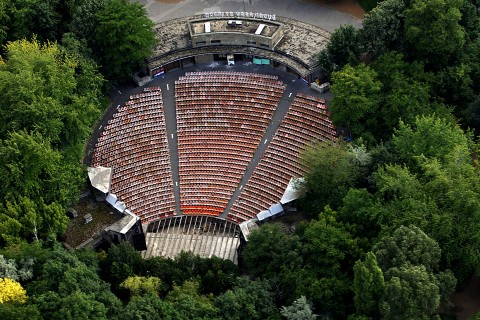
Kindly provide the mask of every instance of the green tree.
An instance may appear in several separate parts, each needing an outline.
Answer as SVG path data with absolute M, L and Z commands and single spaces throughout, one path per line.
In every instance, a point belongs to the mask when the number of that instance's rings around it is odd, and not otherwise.
M 383 214 L 383 208 L 381 203 L 370 193 L 365 189 L 355 189 L 351 188 L 344 197 L 338 213 L 338 220 L 344 224 L 347 229 L 357 241 L 360 247 L 367 251 L 372 247 L 373 243 L 377 239 L 378 235 L 381 230 L 381 226 L 380 221 Z
M 95 47 L 103 72 L 107 78 L 112 79 L 125 80 L 134 69 L 143 63 L 144 59 L 151 55 L 153 47 L 156 42 L 153 30 L 153 23 L 148 17 L 145 9 L 140 3 L 123 0 L 110 0 L 97 14 L 98 23 L 95 32 Z
M 2 303 L 0 306 L 0 316 L 2 319 L 17 320 L 39 320 L 43 319 L 40 314 L 36 305 L 32 304 L 24 303 Z
M 199 294 L 199 283 L 194 280 L 188 280 L 180 286 L 174 284 L 173 290 L 166 296 L 166 300 L 172 303 L 179 314 L 181 319 L 192 319 L 196 320 L 205 319 L 217 319 L 218 310 L 213 303 L 213 297 Z
M 97 13 L 103 10 L 109 1 L 107 0 L 69 0 L 66 5 L 69 15 L 71 18 L 68 24 L 68 31 L 76 36 L 75 37 L 81 41 L 85 40 L 89 48 L 94 48 L 95 44 L 95 33 L 98 22 Z
M 412 0 L 411 6 L 405 10 L 405 36 L 410 45 L 415 49 L 416 56 L 433 65 L 436 67 L 445 66 L 450 55 L 461 50 L 465 42 L 465 33 L 463 27 L 459 24 L 461 17 L 460 8 L 463 2 L 459 0 Z
M 361 51 L 359 32 L 357 29 L 350 25 L 342 25 L 333 32 L 325 49 L 321 53 L 319 57 L 319 61 L 325 71 L 329 74 L 333 71 L 340 69 L 348 63 L 353 64 L 358 63 Z
M 385 319 L 429 319 L 434 318 L 441 301 L 445 300 L 453 291 L 456 284 L 455 278 L 450 271 L 438 272 L 441 253 L 439 246 L 435 240 L 429 237 L 420 229 L 414 226 L 407 227 L 401 226 L 390 236 L 386 236 L 374 246 L 373 251 L 384 274 L 385 284 L 384 294 L 380 304 L 380 311 Z
M 316 310 L 319 314 L 336 318 L 346 317 L 352 299 L 353 277 L 352 271 L 354 263 L 361 254 L 356 242 L 342 224 L 336 222 L 336 213 L 328 208 L 320 214 L 318 220 L 312 220 L 307 226 L 296 228 L 303 246 L 302 255 L 304 262 L 296 267 L 290 274 L 285 275 L 285 270 L 282 275 L 286 280 L 295 281 L 295 297 L 305 295 L 314 305 Z M 294 278 L 290 279 L 286 276 Z
M 6 64 L 0 65 L 0 94 L 3 98 L 0 102 L 0 110 L 2 110 L 0 135 L 4 138 L 8 132 L 21 130 L 34 131 L 39 133 L 56 147 L 62 148 L 72 145 L 83 143 L 85 138 L 89 135 L 92 125 L 99 115 L 99 88 L 101 84 L 100 79 L 94 71 L 87 74 L 77 74 L 78 63 L 74 57 L 67 54 L 56 44 L 47 44 L 43 45 L 36 41 L 29 42 L 24 40 L 7 44 Z M 82 80 L 82 86 L 78 87 L 78 77 Z M 91 91 L 85 89 L 91 87 Z M 78 154 L 77 159 L 82 155 Z
M 95 268 L 90 268 L 82 262 L 72 253 L 56 245 L 52 251 L 49 259 L 44 263 L 40 274 L 29 287 L 33 299 L 44 317 L 52 319 L 108 319 L 117 317 L 121 309 L 121 303 L 117 297 L 110 291 L 110 285 L 100 279 Z M 78 300 L 77 304 L 74 303 Z
M 406 7 L 406 4 L 404 0 L 383 0 L 373 10 L 366 14 L 362 22 L 363 26 L 360 31 L 360 35 L 363 43 L 364 51 L 374 56 L 379 56 L 388 51 L 393 50 L 400 52 L 405 52 L 405 41 L 403 31 L 404 12 Z
M 191 318 L 183 318 L 173 303 L 161 299 L 156 295 L 144 295 L 133 297 L 126 306 L 119 319 L 129 320 L 133 319 L 164 320 L 193 319 Z
M 417 117 L 414 123 L 410 125 L 401 122 L 393 137 L 393 142 L 396 149 L 400 154 L 406 163 L 414 167 L 421 161 L 422 157 L 430 158 L 434 158 L 444 163 L 446 159 L 453 149 L 460 151 L 465 155 L 469 154 L 469 136 L 465 134 L 459 126 L 444 119 L 438 118 L 433 115 L 430 116 L 425 116 Z
M 274 315 L 278 314 L 274 301 L 275 297 L 270 284 L 268 280 L 250 280 L 246 277 L 239 277 L 233 289 L 229 290 L 215 298 L 215 305 L 219 308 L 219 313 L 225 317 L 233 320 L 262 319 L 274 318 Z
M 401 226 L 395 231 L 391 237 L 386 237 L 374 246 L 373 250 L 377 259 L 378 263 L 382 270 L 388 270 L 394 267 L 399 267 L 406 264 L 419 265 L 423 265 L 427 271 L 433 272 L 438 270 L 438 265 L 440 261 L 441 251 L 437 242 L 433 239 L 429 237 L 419 228 L 415 226 Z
M 55 40 L 60 32 L 60 27 L 61 17 L 58 11 L 60 2 L 57 0 L 50 0 L 46 1 L 36 0 L 10 0 L 6 2 L 7 4 L 7 10 L 9 18 L 7 21 L 8 32 L 7 33 L 7 39 L 13 41 L 23 39 L 31 39 L 34 34 L 42 41 Z
M 362 172 L 363 166 L 354 153 L 354 149 L 350 148 L 345 144 L 337 144 L 329 142 L 320 142 L 315 145 L 307 147 L 300 157 L 306 172 L 304 176 L 305 182 L 300 186 L 303 194 L 303 205 L 309 214 L 314 216 L 323 210 L 326 205 L 336 208 L 340 204 L 342 199 L 348 191 L 350 187 L 354 186 Z
M 9 5 L 9 1 L 5 0 L 5 1 L 0 2 L 0 52 L 2 52 L 2 48 L 7 37 L 8 24 L 9 18 L 8 14 L 7 9 Z
M 379 318 L 379 300 L 383 297 L 385 284 L 383 273 L 377 263 L 376 257 L 372 252 L 368 252 L 364 261 L 356 261 L 354 268 L 354 290 L 355 294 L 354 301 L 357 313 L 362 315 L 369 316 L 373 318 Z
M 132 276 L 124 280 L 120 285 L 121 288 L 124 288 L 129 290 L 132 296 L 144 295 L 148 294 L 149 295 L 158 295 L 158 291 L 160 287 L 161 283 L 160 279 L 156 277 L 146 277 Z
M 477 96 L 474 100 L 474 101 L 470 103 L 465 111 L 465 117 L 466 123 L 469 127 L 475 129 L 476 134 L 480 133 L 480 96 Z
M 54 320 L 75 319 L 83 320 L 94 319 L 105 320 L 109 319 L 107 316 L 107 310 L 101 302 L 96 301 L 94 294 L 90 294 L 80 291 L 76 291 L 69 295 L 62 297 L 57 294 L 57 293 L 49 291 L 39 296 L 35 297 L 35 303 L 40 311 L 41 315 L 45 318 Z
M 317 315 L 313 313 L 312 307 L 307 300 L 305 296 L 301 296 L 301 297 L 295 300 L 291 306 L 286 307 L 282 307 L 281 312 L 282 316 L 289 320 L 312 320 L 317 319 Z
M 252 232 L 249 237 L 248 245 L 242 253 L 246 269 L 249 273 L 258 276 L 269 277 L 278 273 L 282 265 L 293 263 L 299 260 L 300 249 L 300 245 L 298 236 L 285 234 L 277 224 L 266 224 L 259 229 Z
M 19 237 L 27 239 L 45 239 L 50 235 L 62 235 L 68 222 L 64 209 L 75 196 L 80 182 L 80 174 L 79 167 L 64 171 L 66 167 L 61 164 L 62 155 L 57 151 L 51 149 L 51 145 L 38 134 L 30 135 L 23 131 L 10 133 L 8 140 L 0 141 L 0 174 L 5 178 L 0 189 L 0 229 L 4 241 L 19 239 Z
M 419 266 L 405 265 L 400 267 L 395 267 L 389 270 L 385 275 L 386 279 L 385 284 L 385 292 L 384 297 L 380 304 L 380 307 L 383 319 L 404 319 L 408 320 L 419 319 L 439 319 L 435 315 L 440 303 L 440 294 L 437 279 L 430 273 L 426 269 L 423 265 Z
M 337 127 L 348 127 L 353 138 L 364 137 L 368 141 L 374 140 L 374 137 L 369 133 L 369 129 L 373 121 L 371 120 L 374 116 L 378 109 L 379 95 L 381 88 L 381 83 L 377 78 L 377 73 L 369 67 L 363 64 L 359 64 L 358 66 L 354 67 L 347 65 L 339 71 L 332 74 L 332 83 L 331 90 L 333 94 L 331 101 L 331 118 Z
M 122 242 L 118 245 L 110 246 L 106 257 L 100 264 L 102 274 L 103 278 L 111 284 L 114 289 L 118 289 L 121 283 L 129 277 L 134 276 L 136 273 L 143 274 L 145 264 L 143 259 L 138 251 L 137 252 L 129 242 Z
M 395 52 L 387 52 L 374 61 L 371 66 L 378 73 L 378 79 L 382 81 L 381 99 L 377 113 L 371 116 L 376 120 L 371 129 L 372 134 L 378 139 L 386 140 L 390 138 L 394 128 L 398 126 L 400 120 L 408 124 L 413 123 L 416 117 L 422 115 L 427 115 L 435 113 L 440 116 L 449 115 L 450 111 L 443 105 L 432 101 L 429 75 L 425 73 L 423 64 L 415 62 L 411 63 L 405 62 L 402 54 Z

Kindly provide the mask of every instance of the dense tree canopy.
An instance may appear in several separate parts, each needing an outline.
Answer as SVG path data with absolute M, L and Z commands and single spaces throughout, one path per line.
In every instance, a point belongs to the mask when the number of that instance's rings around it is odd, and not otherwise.
M 306 172 L 299 209 L 310 219 L 293 227 L 267 223 L 252 233 L 240 257 L 240 267 L 215 257 L 205 259 L 184 252 L 174 260 L 158 257 L 145 259 L 125 242 L 98 254 L 87 249 L 70 253 L 54 241 L 63 234 L 66 224 L 65 208 L 74 201 L 85 176 L 81 163 L 83 145 L 102 109 L 104 78 L 121 82 L 150 55 L 155 40 L 151 23 L 140 3 L 123 0 L 5 0 L 0 2 L 0 173 L 4 180 L 0 188 L 0 266 L 1 290 L 0 317 L 7 319 L 277 319 L 438 319 L 439 305 L 448 299 L 457 283 L 463 285 L 480 270 L 480 232 L 474 227 L 480 224 L 480 196 L 477 143 L 467 126 L 480 130 L 480 17 L 478 1 L 436 0 L 384 0 L 366 16 L 360 29 L 345 25 L 335 31 L 319 59 L 326 76 L 332 83 L 331 111 L 333 122 L 354 140 L 349 144 L 312 142 L 301 157 Z
M 1 112 L 0 149 L 0 171 L 5 178 L 0 191 L 0 209 L 1 233 L 4 241 L 21 238 L 30 239 L 45 238 L 49 235 L 61 235 L 65 231 L 67 220 L 65 209 L 77 195 L 79 186 L 85 177 L 77 161 L 82 157 L 81 147 L 90 132 L 92 124 L 100 114 L 100 91 L 101 79 L 95 72 L 83 73 L 74 57 L 68 55 L 56 44 L 43 45 L 36 41 L 21 40 L 7 45 L 6 59 L 0 66 L 0 108 Z
M 333 84 L 331 89 L 334 96 L 331 100 L 332 120 L 336 125 L 348 128 L 352 137 L 359 137 L 367 132 L 373 121 L 372 120 L 379 106 L 379 94 L 382 84 L 377 78 L 377 73 L 369 67 L 363 64 L 354 67 L 348 65 L 339 71 L 332 74 L 332 78 Z
M 145 9 L 141 4 L 134 2 L 132 3 L 126 0 L 111 0 L 96 15 L 98 24 L 95 29 L 95 48 L 103 71 L 107 78 L 123 80 L 151 54 L 155 41 L 154 33 L 152 33 L 153 23 L 146 15 Z

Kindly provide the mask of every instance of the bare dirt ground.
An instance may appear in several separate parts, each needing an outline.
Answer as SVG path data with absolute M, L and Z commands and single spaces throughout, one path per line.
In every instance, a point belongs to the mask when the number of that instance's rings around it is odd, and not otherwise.
M 340 12 L 348 14 L 354 17 L 359 19 L 363 19 L 365 12 L 360 5 L 358 1 L 350 0 L 303 0 L 301 1 L 312 3 L 318 4 L 318 5 L 330 8 Z
M 455 306 L 453 310 L 448 314 L 452 314 L 456 316 L 458 320 L 467 320 L 472 318 L 480 309 L 480 277 L 474 276 L 470 281 L 466 287 L 454 293 L 450 299 L 450 300 Z
M 98 202 L 94 200 L 89 196 L 80 199 L 79 202 L 71 207 L 78 212 L 78 217 L 70 220 L 70 223 L 65 234 L 65 242 L 72 247 L 76 247 L 91 237 L 99 233 L 106 227 L 112 224 L 121 218 L 119 215 L 115 214 L 113 209 L 112 209 L 104 202 Z M 87 214 L 91 214 L 93 219 L 90 223 L 85 224 L 84 216 Z

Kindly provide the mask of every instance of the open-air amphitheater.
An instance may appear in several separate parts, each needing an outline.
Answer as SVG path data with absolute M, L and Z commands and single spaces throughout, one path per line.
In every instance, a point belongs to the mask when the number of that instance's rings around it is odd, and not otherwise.
M 156 29 L 159 42 L 154 55 L 147 64 L 153 80 L 121 97 L 104 117 L 102 126 L 96 136 L 89 166 L 93 168 L 109 168 L 108 187 L 104 191 L 107 201 L 127 216 L 136 218 L 117 229 L 127 240 L 129 229 L 135 222 L 147 242 L 144 257 L 160 255 L 174 257 L 184 249 L 208 258 L 213 255 L 236 262 L 238 249 L 251 225 L 269 215 L 287 211 L 291 196 L 292 178 L 300 178 L 304 172 L 298 157 L 305 146 L 316 141 L 336 141 L 337 133 L 329 118 L 326 95 L 313 90 L 309 86 L 321 73 L 314 56 L 328 41 L 329 33 L 317 27 L 282 17 L 240 17 L 207 14 L 176 19 L 158 24 Z

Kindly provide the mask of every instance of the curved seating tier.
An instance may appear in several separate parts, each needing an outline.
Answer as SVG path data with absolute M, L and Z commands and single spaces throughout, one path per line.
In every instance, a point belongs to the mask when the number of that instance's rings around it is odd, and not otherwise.
M 125 202 L 127 208 L 142 219 L 142 223 L 144 223 L 175 214 L 175 203 L 170 160 L 161 92 L 159 87 L 145 88 L 143 93 L 131 96 L 129 101 L 117 111 L 104 129 L 95 147 L 92 164 L 94 166 L 112 167 L 111 193 L 115 193 L 119 200 Z
M 275 76 L 237 72 L 212 71 L 214 72 L 190 72 L 175 82 L 175 92 L 176 98 L 180 187 L 180 205 L 183 213 L 187 214 L 219 216 L 223 212 L 254 154 L 285 89 L 285 85 Z
M 336 133 L 323 100 L 298 93 L 284 119 L 258 165 L 255 169 L 251 177 L 234 203 L 227 217 L 231 221 L 239 223 L 254 218 L 261 210 L 265 210 L 280 200 L 292 176 L 299 177 L 304 173 L 299 162 L 299 154 L 308 143 L 314 140 L 336 140 Z

